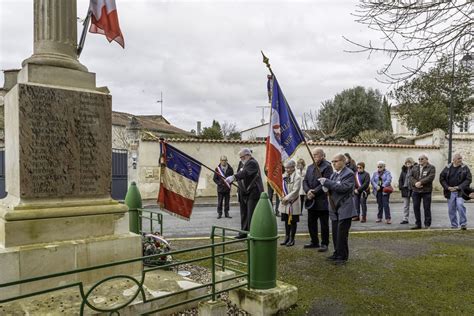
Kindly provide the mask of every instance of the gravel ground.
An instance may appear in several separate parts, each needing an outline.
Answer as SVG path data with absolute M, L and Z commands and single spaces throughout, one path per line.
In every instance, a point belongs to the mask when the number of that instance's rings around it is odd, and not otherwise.
M 208 269 L 198 266 L 188 264 L 184 264 L 179 266 L 179 270 L 190 271 L 192 273 L 187 277 L 192 280 L 202 284 L 211 282 L 211 273 Z M 238 316 L 246 316 L 250 314 L 240 309 L 234 304 L 233 305 L 229 299 L 228 294 L 229 293 L 225 292 L 217 296 L 221 300 L 227 303 L 227 315 Z M 176 313 L 170 315 L 174 316 L 198 315 L 198 311 L 197 307 L 192 309 L 191 309 Z M 209 289 L 210 292 L 210 286 Z

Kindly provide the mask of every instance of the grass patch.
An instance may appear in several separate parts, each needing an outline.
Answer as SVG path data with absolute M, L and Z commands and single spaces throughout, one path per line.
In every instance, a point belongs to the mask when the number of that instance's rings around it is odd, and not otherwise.
M 474 315 L 474 231 L 438 231 L 434 230 L 418 232 L 363 233 L 351 235 L 350 240 L 351 253 L 349 262 L 344 266 L 335 266 L 326 260 L 328 253 L 322 254 L 310 249 L 302 249 L 303 239 L 294 247 L 278 247 L 278 279 L 297 286 L 299 290 L 298 304 L 283 314 L 288 315 L 321 314 L 325 315 L 350 314 L 465 314 Z M 184 248 L 209 243 L 208 241 L 174 241 L 174 248 Z M 245 256 L 239 256 L 242 261 Z

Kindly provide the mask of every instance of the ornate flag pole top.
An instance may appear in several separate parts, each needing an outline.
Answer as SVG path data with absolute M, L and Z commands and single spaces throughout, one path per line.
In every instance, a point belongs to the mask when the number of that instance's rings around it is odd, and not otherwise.
M 269 58 L 264 55 L 263 51 L 261 51 L 261 53 L 263 57 L 263 63 L 265 63 L 270 72 L 272 76 L 274 75 L 269 62 Z

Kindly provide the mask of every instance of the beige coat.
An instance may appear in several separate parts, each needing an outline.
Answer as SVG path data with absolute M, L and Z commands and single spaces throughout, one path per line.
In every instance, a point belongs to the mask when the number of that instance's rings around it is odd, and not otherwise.
M 302 185 L 302 178 L 298 175 L 296 171 L 290 176 L 290 181 L 287 185 L 289 193 L 281 201 L 293 201 L 292 206 L 293 215 L 301 215 L 301 208 L 299 195 L 300 189 Z M 282 203 L 280 203 L 279 208 L 280 213 L 289 214 L 289 204 L 285 205 Z M 284 178 L 288 175 L 284 174 L 283 176 Z
M 295 173 L 296 172 L 301 178 L 301 180 L 302 182 L 305 177 L 306 173 L 306 168 L 301 171 L 302 170 L 296 169 Z M 303 185 L 300 186 L 300 190 L 299 194 L 301 195 L 305 195 L 306 197 L 306 194 L 303 188 Z

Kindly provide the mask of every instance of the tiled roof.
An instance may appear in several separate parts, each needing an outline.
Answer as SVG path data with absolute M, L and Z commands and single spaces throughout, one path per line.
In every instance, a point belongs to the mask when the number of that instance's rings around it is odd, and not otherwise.
M 172 125 L 161 115 L 134 115 L 129 113 L 112 111 L 112 125 L 127 126 L 129 123 L 132 117 L 135 117 L 137 120 L 141 129 L 149 131 L 158 133 L 173 134 L 178 134 L 186 136 L 192 136 L 193 134 Z
M 439 149 L 439 146 L 427 145 L 419 145 L 397 144 L 376 144 L 354 143 L 332 142 L 319 142 L 309 141 L 307 145 L 314 146 L 341 147 L 360 147 L 389 148 L 426 149 Z M 170 138 L 165 140 L 171 143 L 217 143 L 240 144 L 265 144 L 265 141 L 249 140 L 226 140 L 204 139 L 175 138 Z M 156 139 L 144 137 L 143 140 L 153 141 L 157 141 Z

